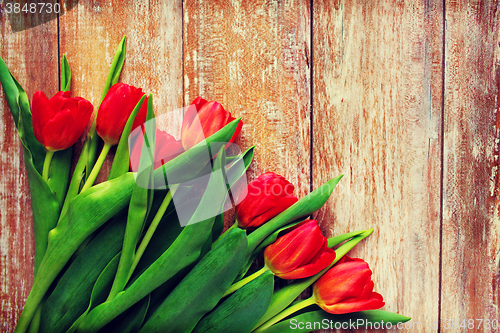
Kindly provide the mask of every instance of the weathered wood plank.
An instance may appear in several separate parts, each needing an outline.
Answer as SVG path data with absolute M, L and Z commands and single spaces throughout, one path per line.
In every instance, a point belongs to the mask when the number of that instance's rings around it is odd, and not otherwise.
M 313 137 L 313 182 L 315 187 L 338 174 L 345 174 L 328 203 L 316 216 L 329 236 L 359 229 L 375 228 L 374 233 L 352 252 L 353 256 L 364 258 L 372 267 L 375 290 L 383 294 L 386 305 L 383 309 L 411 316 L 414 322 L 421 322 L 425 331 L 437 331 L 426 327 L 427 323 L 438 319 L 439 302 L 440 202 L 442 86 L 442 53 L 443 9 L 441 4 L 418 1 L 409 3 L 350 1 L 314 1 L 313 14 L 313 62 L 314 66 Z
M 4 92 L 0 88 L 0 157 L 1 161 L 0 166 L 0 332 L 12 332 L 32 286 L 34 247 L 31 206 L 27 176 L 24 165 L 22 148 L 13 119 L 5 99 Z M 0 17 L 0 55 L 14 75 L 26 91 L 30 99 L 35 91 L 42 90 L 50 97 L 58 91 L 57 21 L 52 21 L 30 29 L 14 33 L 9 22 L 7 15 L 3 14 Z M 27 18 L 18 17 L 14 24 L 18 29 L 27 26 L 28 22 L 22 20 Z
M 144 92 L 153 94 L 155 105 L 155 112 L 157 116 L 182 107 L 182 3 L 178 1 L 151 1 L 146 3 L 142 1 L 120 1 L 98 2 L 81 0 L 77 7 L 60 18 L 60 44 L 61 54 L 66 53 L 73 73 L 72 90 L 74 94 L 88 99 L 97 108 L 113 57 L 117 46 L 123 36 L 127 34 L 126 59 L 120 81 L 143 89 Z M 180 129 L 169 125 L 167 121 L 162 121 L 160 127 L 180 139 Z M 108 158 L 99 177 L 98 182 L 105 179 L 112 160 Z
M 284 176 L 296 186 L 296 194 L 302 196 L 309 192 L 310 182 L 309 166 L 310 162 L 309 141 L 310 131 L 310 79 L 309 75 L 310 51 L 310 21 L 309 2 L 301 0 L 277 2 L 259 1 L 197 1 L 185 0 L 184 5 L 184 59 L 185 103 L 188 104 L 199 95 L 209 100 L 216 100 L 235 116 L 243 118 L 243 130 L 237 143 L 243 149 L 256 144 L 256 155 L 248 176 L 249 181 L 266 171 L 273 171 Z
M 461 324 L 463 320 L 473 319 L 476 330 L 480 322 L 475 319 L 499 320 L 499 275 L 500 245 L 498 156 L 499 146 L 498 98 L 499 90 L 499 18 L 497 2 L 446 1 L 446 42 L 444 144 L 443 232 L 441 321 L 456 320 Z M 498 332 L 500 328 L 488 329 L 484 321 L 478 331 Z

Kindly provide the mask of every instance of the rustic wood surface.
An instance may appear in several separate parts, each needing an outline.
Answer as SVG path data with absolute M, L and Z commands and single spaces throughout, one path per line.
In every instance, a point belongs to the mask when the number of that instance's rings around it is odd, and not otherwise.
M 248 174 L 250 180 L 267 171 L 279 172 L 296 186 L 296 195 L 302 196 L 337 174 L 345 175 L 324 208 L 315 214 L 327 236 L 373 227 L 376 231 L 351 253 L 365 259 L 372 266 L 376 290 L 384 295 L 387 310 L 413 317 L 405 332 L 444 332 L 450 320 L 474 320 L 476 329 L 480 319 L 499 320 L 500 233 L 498 189 L 499 108 L 499 20 L 496 1 L 330 1 L 326 0 L 262 1 L 82 1 L 55 20 L 15 33 L 4 11 L 1 15 L 0 55 L 30 96 L 38 89 L 52 96 L 58 89 L 58 58 L 66 52 L 73 72 L 72 92 L 98 105 L 103 84 L 117 44 L 123 35 L 128 35 L 126 62 L 121 80 L 154 94 L 156 115 L 166 115 L 160 126 L 178 136 L 175 123 L 168 121 L 169 112 L 190 103 L 196 96 L 218 101 L 236 117 L 243 117 L 244 127 L 238 142 L 242 149 L 257 145 L 255 160 Z M 31 286 L 34 247 L 31 220 L 29 192 L 20 143 L 3 94 L 0 89 L 1 126 L 0 137 L 0 332 L 12 332 Z M 475 331 L 500 332 L 500 328 L 487 328 L 484 324 Z

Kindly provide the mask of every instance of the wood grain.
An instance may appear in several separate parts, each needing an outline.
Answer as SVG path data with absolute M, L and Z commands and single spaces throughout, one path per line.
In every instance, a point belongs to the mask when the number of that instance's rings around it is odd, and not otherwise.
M 499 283 L 500 237 L 498 185 L 499 118 L 498 114 L 499 74 L 499 18 L 497 2 L 484 3 L 473 1 L 454 2 L 446 1 L 446 42 L 444 142 L 443 240 L 441 315 L 441 320 L 459 320 L 477 319 L 500 320 Z M 489 330 L 484 321 L 480 331 L 499 332 L 499 328 Z
M 309 142 L 310 86 L 309 70 L 310 44 L 310 20 L 309 3 L 300 0 L 275 2 L 259 1 L 197 1 L 185 0 L 184 5 L 184 60 L 185 103 L 189 103 L 199 95 L 208 100 L 218 100 L 234 117 L 243 117 L 243 129 L 237 142 L 243 150 L 255 144 L 256 148 L 255 160 L 248 174 L 249 181 L 267 171 L 272 171 L 282 175 L 295 185 L 297 195 L 302 196 L 309 192 L 310 180 L 309 167 L 310 163 Z
M 339 174 L 345 175 L 324 208 L 315 215 L 330 236 L 356 230 L 374 228 L 374 233 L 350 254 L 365 259 L 373 269 L 375 290 L 383 294 L 386 305 L 383 309 L 411 316 L 414 322 L 426 323 L 438 319 L 439 302 L 440 204 L 442 84 L 442 6 L 421 1 L 408 3 L 348 1 L 314 1 L 313 62 L 314 66 L 313 143 L 313 178 L 315 187 Z
M 32 286 L 33 272 L 34 244 L 31 207 L 29 189 L 22 148 L 13 119 L 5 99 L 4 92 L 0 88 L 0 159 L 0 319 L 0 332 L 12 332 Z M 1 14 L 0 19 L 1 36 L 0 41 L 0 55 L 7 65 L 12 73 L 24 88 L 30 99 L 35 91 L 42 90 L 50 97 L 58 91 L 57 36 L 57 22 L 53 21 L 22 31 L 13 33 L 7 15 Z M 14 22 L 16 27 L 23 27 L 29 24 L 27 17 L 18 16 Z

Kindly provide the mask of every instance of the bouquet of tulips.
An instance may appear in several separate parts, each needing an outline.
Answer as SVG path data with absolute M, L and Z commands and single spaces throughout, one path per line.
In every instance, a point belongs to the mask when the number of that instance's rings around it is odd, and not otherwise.
M 307 218 L 327 201 L 341 176 L 332 179 L 301 199 L 293 195 L 294 186 L 281 176 L 268 171 L 247 185 L 245 173 L 252 161 L 254 147 L 235 153 L 234 141 L 242 129 L 242 121 L 233 117 L 219 103 L 198 98 L 185 110 L 179 140 L 157 128 L 153 108 L 153 97 L 132 86 L 118 82 L 125 58 L 125 36 L 117 49 L 96 115 L 91 121 L 94 108 L 91 102 L 70 94 L 71 72 L 65 55 L 61 63 L 61 91 L 49 99 L 40 91 L 35 92 L 30 105 L 28 96 L 0 58 L 0 80 L 22 144 L 31 193 L 35 239 L 35 261 L 33 286 L 14 332 L 307 332 L 322 328 L 333 329 L 397 325 L 410 319 L 401 315 L 380 310 L 384 303 L 381 295 L 373 291 L 372 272 L 366 262 L 345 255 L 374 229 L 357 231 L 327 239 L 323 236 L 317 221 Z M 113 162 L 106 181 L 94 184 L 106 157 L 116 144 Z M 75 167 L 71 167 L 73 146 L 91 123 Z M 224 232 L 224 212 L 235 206 L 236 222 Z M 275 288 L 276 279 L 294 280 L 281 289 Z M 303 300 L 295 300 L 312 285 L 312 296 Z M 264 256 L 263 268 L 257 266 Z

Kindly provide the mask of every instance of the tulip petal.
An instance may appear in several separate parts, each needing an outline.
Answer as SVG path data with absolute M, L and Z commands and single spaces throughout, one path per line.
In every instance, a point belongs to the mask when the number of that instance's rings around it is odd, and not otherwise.
M 69 91 L 63 92 L 64 91 L 59 91 L 50 99 L 50 103 L 55 113 L 66 108 L 72 108 L 70 107 L 65 107 L 64 104 L 66 102 L 71 98 L 71 94 Z
M 329 255 L 319 262 L 322 253 L 328 252 L 332 256 L 332 250 L 327 247 L 327 240 L 322 234 L 316 221 L 310 220 L 309 222 L 281 237 L 273 244 L 267 247 L 264 253 L 266 264 L 278 277 L 289 279 L 303 277 L 307 277 L 315 274 L 332 262 L 327 262 Z M 294 272 L 300 270 L 295 274 Z
M 44 139 L 42 134 L 42 130 L 46 123 L 54 116 L 55 112 L 49 100 L 46 96 L 42 91 L 38 91 L 34 93 L 32 101 L 32 110 L 33 128 L 34 134 L 36 138 L 40 143 L 44 144 Z
M 336 256 L 335 252 L 331 249 L 327 248 L 324 252 L 319 251 L 316 257 L 308 264 L 300 267 L 288 273 L 281 275 L 277 276 L 284 279 L 299 279 L 309 277 L 318 273 L 332 263 Z
M 369 310 L 375 310 L 380 308 L 384 306 L 383 298 L 379 293 L 372 292 L 369 298 L 355 298 L 347 299 L 341 302 L 332 305 L 318 304 L 324 310 L 330 313 L 335 314 L 342 314 L 355 312 Z
M 57 113 L 53 118 L 48 121 L 42 131 L 45 142 L 44 144 L 48 150 L 62 150 L 67 148 L 75 143 L 81 134 L 75 130 L 75 122 L 76 124 L 75 115 L 68 108 Z
M 332 304 L 343 300 L 347 298 L 357 297 L 361 296 L 366 284 L 371 281 L 370 278 L 372 273 L 367 264 L 368 263 L 351 261 L 338 265 L 338 264 L 331 269 L 320 278 L 315 285 L 313 291 L 316 299 L 321 299 L 324 303 Z

